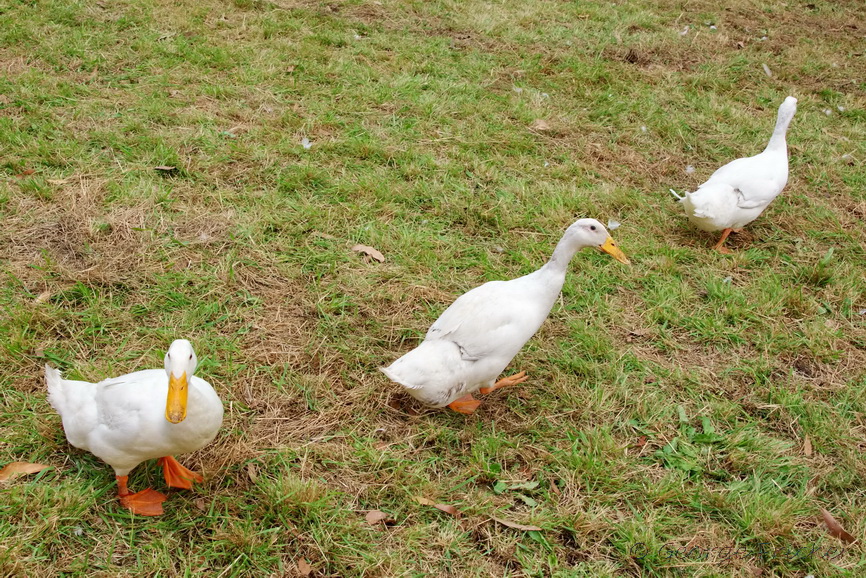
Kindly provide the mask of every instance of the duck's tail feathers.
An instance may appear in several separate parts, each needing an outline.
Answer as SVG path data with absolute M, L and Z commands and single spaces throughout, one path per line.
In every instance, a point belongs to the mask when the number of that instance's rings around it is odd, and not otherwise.
M 48 401 L 55 410 L 60 411 L 60 408 L 65 405 L 65 398 L 63 388 L 63 381 L 62 376 L 59 370 L 47 364 L 45 366 L 45 375 L 48 393 Z
M 379 370 L 383 373 L 392 381 L 401 385 L 406 388 L 411 389 L 417 389 L 421 387 L 420 385 L 411 384 L 407 382 L 393 371 L 392 366 L 387 367 L 380 367 Z
M 682 196 L 672 189 L 669 189 L 670 193 L 676 198 L 678 202 L 683 202 L 686 196 Z

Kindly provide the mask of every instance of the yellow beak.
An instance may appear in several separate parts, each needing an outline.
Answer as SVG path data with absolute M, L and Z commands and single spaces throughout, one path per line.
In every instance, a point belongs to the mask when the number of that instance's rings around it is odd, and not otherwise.
M 168 421 L 175 424 L 179 423 L 185 419 L 187 411 L 188 387 L 188 383 L 185 371 L 179 379 L 172 374 L 170 374 L 165 416 Z
M 625 264 L 630 264 L 630 262 L 623 252 L 618 248 L 615 241 L 609 235 L 604 244 L 598 247 L 600 250 L 610 255 L 618 261 Z

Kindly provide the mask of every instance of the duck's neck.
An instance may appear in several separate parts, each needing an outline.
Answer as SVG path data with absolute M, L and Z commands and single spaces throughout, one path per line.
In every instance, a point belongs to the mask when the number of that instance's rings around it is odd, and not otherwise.
M 541 268 L 546 274 L 560 276 L 564 279 L 569 262 L 575 254 L 580 248 L 567 233 L 558 243 L 549 261 Z
M 790 123 L 793 117 L 794 113 L 793 111 L 779 111 L 774 131 L 768 144 L 765 150 L 768 151 L 786 151 L 786 134 Z

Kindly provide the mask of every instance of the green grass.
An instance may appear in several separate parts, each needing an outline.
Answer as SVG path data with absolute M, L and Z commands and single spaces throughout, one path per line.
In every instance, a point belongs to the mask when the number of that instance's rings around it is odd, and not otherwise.
M 0 575 L 295 576 L 302 558 L 321 576 L 647 576 L 861 575 L 866 561 L 859 542 L 830 560 L 790 549 L 843 547 L 819 522 L 824 507 L 858 538 L 866 531 L 862 424 L 866 400 L 866 170 L 866 88 L 862 76 L 863 2 L 563 2 L 343 1 L 320 3 L 248 0 L 191 2 L 10 1 L 0 8 L 0 462 L 34 461 L 54 468 L 0 486 Z M 59 418 L 46 401 L 41 367 L 50 361 L 71 377 L 92 380 L 155 366 L 175 337 L 192 339 L 200 360 L 198 374 L 215 385 L 226 406 L 225 427 L 212 445 L 180 461 L 205 473 L 207 482 L 194 492 L 170 492 L 162 519 L 135 518 L 117 505 L 111 468 L 66 443 Z M 419 407 L 377 370 L 414 346 L 432 321 L 457 295 L 487 280 L 516 277 L 541 266 L 566 227 L 580 215 L 622 221 L 614 236 L 634 264 L 627 268 L 595 252 L 576 255 L 559 304 L 508 370 L 527 369 L 530 381 L 489 396 L 473 417 Z M 667 189 L 692 190 L 724 162 L 760 151 L 770 136 L 778 104 L 790 93 L 800 100 L 789 134 L 791 177 L 787 188 L 758 221 L 731 241 L 732 257 L 708 250 L 715 239 L 691 229 Z M 131 487 L 163 487 L 157 466 L 148 463 L 132 472 Z M 365 262 L 349 248 L 359 242 L 383 251 L 386 263 Z M 764 559 L 729 554 L 764 543 L 781 554 Z M 394 523 L 373 528 L 363 520 L 367 510 L 384 510 Z M 460 519 L 415 501 L 416 496 L 457 506 Z M 541 527 L 541 532 L 508 528 L 490 517 Z M 536 118 L 549 122 L 549 132 L 530 129 Z M 815 452 L 803 455 L 807 435 Z

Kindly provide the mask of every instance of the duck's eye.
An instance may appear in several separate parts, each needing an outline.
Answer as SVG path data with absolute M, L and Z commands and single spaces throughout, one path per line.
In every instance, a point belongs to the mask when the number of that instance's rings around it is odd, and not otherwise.
M 591 225 L 590 229 L 593 231 L 597 230 L 595 225 Z
M 193 356 L 194 355 L 190 354 L 189 359 L 190 360 L 192 360 Z

